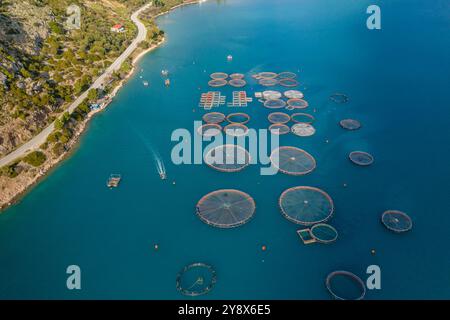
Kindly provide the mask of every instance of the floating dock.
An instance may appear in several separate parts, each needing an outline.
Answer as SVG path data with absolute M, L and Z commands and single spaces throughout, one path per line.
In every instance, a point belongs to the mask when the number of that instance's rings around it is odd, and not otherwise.
M 253 100 L 252 98 L 248 97 L 245 91 L 233 91 L 232 97 L 232 102 L 230 103 L 228 103 L 228 107 L 247 107 L 249 102 L 252 102 Z
M 111 188 L 115 188 L 119 186 L 121 179 L 121 175 L 119 174 L 111 174 L 107 182 L 107 187 Z
M 226 97 L 222 95 L 219 91 L 209 91 L 211 92 L 203 93 L 201 96 L 200 100 L 199 107 L 206 109 L 204 110 L 209 110 L 214 107 L 218 107 L 225 104 L 226 98 Z

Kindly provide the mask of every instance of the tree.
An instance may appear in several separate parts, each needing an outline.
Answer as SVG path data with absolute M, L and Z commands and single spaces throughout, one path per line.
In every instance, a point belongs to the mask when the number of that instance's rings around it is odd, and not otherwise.
M 23 161 L 35 167 L 39 167 L 40 166 L 45 162 L 47 158 L 44 153 L 43 153 L 39 151 L 36 151 L 32 152 L 23 158 Z

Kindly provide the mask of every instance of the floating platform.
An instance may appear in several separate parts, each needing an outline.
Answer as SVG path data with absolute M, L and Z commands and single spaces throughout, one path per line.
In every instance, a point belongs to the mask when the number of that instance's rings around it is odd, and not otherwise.
M 252 102 L 253 100 L 252 98 L 248 97 L 245 91 L 233 91 L 232 96 L 232 102 L 230 103 L 228 103 L 228 107 L 247 107 L 249 102 Z
M 111 174 L 107 182 L 107 187 L 111 188 L 115 188 L 119 186 L 121 179 L 121 175 L 119 174 Z
M 206 109 L 204 110 L 209 110 L 214 107 L 218 107 L 225 104 L 226 99 L 227 98 L 220 93 L 222 92 L 216 91 L 210 91 L 202 94 L 200 100 L 199 107 Z

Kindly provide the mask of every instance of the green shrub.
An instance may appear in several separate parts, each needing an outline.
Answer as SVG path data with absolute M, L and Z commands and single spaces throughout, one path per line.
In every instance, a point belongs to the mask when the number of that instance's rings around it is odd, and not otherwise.
M 23 158 L 23 161 L 35 167 L 39 167 L 40 166 L 45 162 L 47 158 L 45 154 L 39 151 L 35 151 L 33 152 L 32 152 Z
M 11 164 L 0 168 L 0 175 L 2 175 L 10 178 L 14 178 L 18 176 L 20 172 L 19 171 L 17 168 L 17 162 L 12 164 Z

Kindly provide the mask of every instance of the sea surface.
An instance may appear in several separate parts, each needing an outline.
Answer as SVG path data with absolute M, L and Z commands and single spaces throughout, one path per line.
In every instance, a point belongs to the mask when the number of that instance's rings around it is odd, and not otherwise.
M 331 299 L 324 285 L 325 277 L 334 270 L 348 270 L 367 280 L 367 266 L 378 265 L 381 270 L 381 290 L 368 290 L 366 299 L 450 299 L 450 96 L 448 88 L 450 71 L 450 9 L 448 1 L 376 1 L 381 8 L 382 30 L 368 30 L 366 8 L 375 1 L 278 0 L 226 0 L 209 2 L 180 8 L 158 19 L 159 26 L 166 31 L 167 42 L 140 61 L 135 73 L 107 109 L 92 120 L 76 151 L 18 203 L 0 215 L 0 298 L 77 299 L 183 299 L 175 284 L 176 275 L 186 265 L 196 262 L 208 263 L 217 271 L 217 283 L 205 299 Z M 296 71 L 310 107 L 306 111 L 315 115 L 317 134 L 308 138 L 282 136 L 282 144 L 303 148 L 316 158 L 318 168 L 309 175 L 298 177 L 284 175 L 260 176 L 260 165 L 252 165 L 241 172 L 228 174 L 215 171 L 205 165 L 174 165 L 171 160 L 171 133 L 179 127 L 193 131 L 193 122 L 206 113 L 198 107 L 200 94 L 208 90 L 209 74 L 216 71 L 244 73 L 249 84 L 245 89 L 250 94 L 264 90 L 249 75 L 263 71 Z M 339 239 L 331 245 L 303 245 L 296 232 L 300 227 L 282 217 L 277 200 L 286 188 L 303 185 L 321 188 L 333 198 L 336 212 L 330 222 L 339 232 Z M 240 227 L 224 230 L 205 225 L 195 214 L 195 204 L 205 193 L 224 188 L 239 189 L 251 195 L 257 204 L 253 220 Z M 380 214 L 389 208 L 407 212 L 413 220 L 413 230 L 402 235 L 389 232 L 380 222 Z M 226 113 L 245 111 L 251 116 L 250 128 L 268 128 L 268 110 L 255 100 L 245 109 L 221 107 L 216 110 Z M 357 167 L 348 160 L 348 153 L 354 150 L 369 151 L 376 160 L 371 167 Z M 66 269 L 70 264 L 81 267 L 81 290 L 68 290 Z M 359 131 L 349 132 L 339 127 L 338 122 L 348 117 L 360 120 L 363 126 Z M 120 173 L 123 178 L 119 188 L 110 191 L 104 184 L 111 173 Z M 162 182 L 156 170 L 154 153 L 160 154 L 169 178 Z M 328 97 L 335 92 L 345 93 L 351 99 L 345 104 L 335 104 Z M 170 70 L 171 86 L 165 88 L 161 69 Z M 230 99 L 232 88 L 220 90 Z

